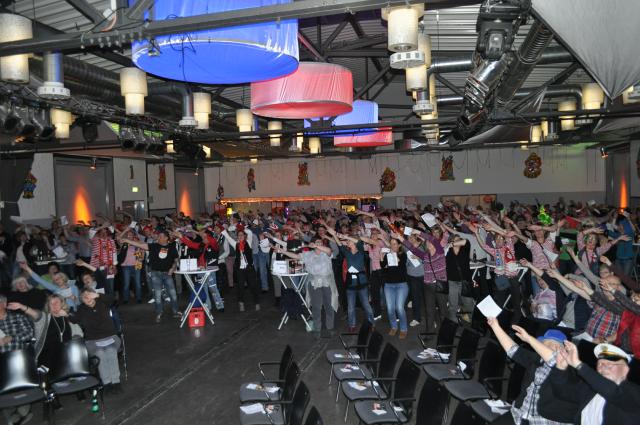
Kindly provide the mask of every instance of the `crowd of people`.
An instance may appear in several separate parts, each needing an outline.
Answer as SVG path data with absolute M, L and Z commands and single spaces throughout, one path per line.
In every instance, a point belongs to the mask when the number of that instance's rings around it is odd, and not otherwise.
M 0 328 L 6 336 L 0 341 L 0 353 L 35 344 L 39 364 L 47 364 L 58 344 L 83 333 L 91 354 L 100 357 L 100 377 L 117 392 L 120 386 L 117 351 L 120 343 L 110 312 L 115 304 L 151 302 L 156 322 L 162 322 L 167 301 L 173 318 L 180 319 L 181 278 L 175 273 L 180 259 L 195 258 L 201 268 L 219 267 L 206 278 L 203 303 L 221 312 L 230 308 L 245 312 L 249 301 L 256 312 L 265 306 L 267 292 L 272 290 L 275 303 L 286 309 L 285 291 L 270 267 L 279 260 L 303 263 L 309 278 L 306 292 L 313 315 L 312 330 L 317 337 L 331 337 L 342 307 L 349 332 L 358 329 L 357 304 L 364 310 L 364 319 L 375 325 L 386 313 L 390 337 L 406 338 L 411 328 L 434 333 L 444 319 L 471 321 L 476 303 L 489 295 L 508 312 L 510 324 L 516 325 L 524 318 L 544 323 L 546 328 L 559 328 L 575 342 L 583 339 L 596 345 L 606 343 L 631 357 L 640 358 L 640 285 L 635 278 L 636 260 L 634 243 L 638 229 L 638 212 L 587 203 L 560 201 L 550 205 L 501 204 L 495 202 L 485 208 L 448 202 L 413 210 L 373 210 L 348 213 L 340 209 L 319 210 L 313 207 L 267 212 L 248 211 L 227 216 L 203 215 L 192 218 L 179 213 L 137 221 L 121 211 L 111 218 L 100 216 L 90 223 L 69 224 L 55 217 L 48 228 L 19 224 L 11 234 L 0 227 Z M 552 368 L 578 367 L 571 342 L 555 338 L 555 344 L 537 344 L 517 327 L 517 335 L 531 345 L 548 368 L 543 375 L 553 378 Z M 501 343 L 515 360 L 515 344 L 491 318 L 489 324 Z M 554 385 L 550 391 L 569 398 L 565 387 Z M 225 305 L 224 296 L 234 292 L 237 305 Z M 588 386 L 595 378 L 579 373 Z M 524 416 L 513 414 L 517 424 Z

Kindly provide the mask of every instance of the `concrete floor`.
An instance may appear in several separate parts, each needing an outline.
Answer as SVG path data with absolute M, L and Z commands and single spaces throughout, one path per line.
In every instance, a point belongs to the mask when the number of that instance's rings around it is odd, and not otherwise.
M 342 424 L 345 407 L 344 398 L 334 404 L 336 386 L 328 387 L 329 367 L 324 356 L 325 350 L 340 347 L 337 339 L 317 339 L 306 332 L 302 321 L 291 321 L 280 331 L 276 330 L 281 314 L 273 305 L 272 297 L 263 297 L 263 311 L 239 312 L 233 296 L 228 296 L 226 313 L 214 313 L 216 323 L 197 330 L 189 329 L 187 325 L 181 329 L 175 319 L 166 319 L 160 324 L 155 324 L 152 304 L 126 305 L 120 308 L 124 323 L 128 360 L 128 380 L 123 381 L 124 393 L 105 397 L 105 420 L 98 414 L 92 413 L 90 401 L 79 401 L 72 397 L 62 399 L 63 408 L 56 412 L 56 423 L 60 425 L 121 424 L 149 424 L 160 425 L 191 424 L 239 424 L 239 385 L 258 378 L 257 365 L 259 361 L 278 360 L 285 345 L 290 344 L 302 371 L 302 378 L 311 390 L 311 404 L 318 408 L 326 424 Z M 402 352 L 418 346 L 417 328 L 411 328 L 409 337 L 403 341 L 393 338 L 394 345 Z M 344 314 L 340 312 L 336 321 L 339 331 L 345 331 L 346 325 Z M 377 322 L 377 328 L 387 337 L 388 324 L 385 319 Z M 41 409 L 34 405 L 34 423 L 43 423 Z M 351 407 L 348 424 L 357 424 L 357 418 Z M 422 384 L 423 377 L 418 384 L 419 389 Z

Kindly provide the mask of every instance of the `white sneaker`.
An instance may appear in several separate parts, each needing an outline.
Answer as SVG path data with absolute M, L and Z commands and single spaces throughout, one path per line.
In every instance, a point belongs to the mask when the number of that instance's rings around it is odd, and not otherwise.
M 407 304 L 407 308 L 412 308 L 412 301 L 409 301 Z
M 374 317 L 374 321 L 377 321 L 381 319 L 382 317 L 382 315 L 379 315 Z
M 152 298 L 146 303 L 150 304 L 154 304 L 155 303 L 155 299 L 153 298 Z
M 414 320 L 411 321 L 409 325 L 412 327 L 418 326 L 422 323 L 418 321 L 414 319 Z

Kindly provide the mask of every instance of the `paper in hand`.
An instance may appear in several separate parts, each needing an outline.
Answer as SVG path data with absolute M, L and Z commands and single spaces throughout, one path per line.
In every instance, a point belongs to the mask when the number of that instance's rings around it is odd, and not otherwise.
M 489 295 L 484 298 L 481 302 L 477 304 L 477 307 L 480 311 L 485 317 L 498 317 L 502 310 L 496 303 L 492 297 Z
M 408 226 L 405 226 L 404 229 L 404 235 L 408 236 L 411 235 L 414 229 Z
M 64 226 L 69 224 L 69 222 L 66 216 L 61 216 L 60 218 L 60 222 L 62 226 Z
M 390 267 L 398 266 L 399 262 L 398 257 L 396 253 L 388 253 L 387 255 L 386 253 L 387 265 Z
M 137 222 L 136 221 L 132 221 L 129 226 L 131 229 L 135 229 L 137 225 Z

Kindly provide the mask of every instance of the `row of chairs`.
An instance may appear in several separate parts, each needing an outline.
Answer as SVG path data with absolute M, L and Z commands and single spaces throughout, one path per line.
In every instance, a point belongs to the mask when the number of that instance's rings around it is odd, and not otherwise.
M 473 425 L 490 423 L 498 417 L 484 401 L 488 399 L 500 399 L 511 404 L 519 394 L 525 369 L 515 364 L 508 364 L 506 353 L 492 337 L 488 337 L 473 325 L 444 319 L 437 334 L 424 332 L 418 336 L 423 349 L 409 350 L 394 375 L 400 354 L 390 342 L 385 344 L 382 335 L 365 323 L 356 334 L 342 334 L 340 340 L 343 346 L 341 350 L 330 350 L 326 353 L 327 361 L 332 365 L 329 383 L 334 379 L 338 382 L 336 403 L 341 392 L 346 398 L 345 423 L 350 403 L 355 402 L 355 411 L 361 423 L 370 424 L 391 423 L 398 424 L 407 423 L 413 414 L 414 392 L 420 374 L 419 367 L 425 372 L 426 378 L 415 409 L 416 423 L 430 425 L 441 424 L 448 416 L 448 408 L 451 398 L 459 401 L 451 423 Z M 578 347 L 585 362 L 594 366 L 593 344 L 582 341 Z M 536 334 L 546 329 L 545 324 L 526 323 L 524 318 L 521 324 Z M 429 348 L 428 339 L 436 336 L 434 355 L 428 356 L 423 354 L 423 350 Z M 357 337 L 356 343 L 350 345 L 343 337 Z M 503 387 L 506 381 L 506 391 L 503 397 Z
M 240 388 L 240 424 L 245 425 L 302 425 L 306 410 L 310 400 L 310 395 L 307 385 L 300 379 L 301 372 L 297 363 L 294 358 L 292 348 L 287 344 L 279 361 L 258 362 L 258 370 L 261 378 L 256 382 L 243 383 Z M 312 406 L 306 415 L 305 425 L 324 425 L 317 408 Z M 277 368 L 278 372 L 277 377 L 266 373 L 267 368 Z M 249 414 L 245 408 L 252 405 L 261 407 Z
M 19 407 L 36 403 L 43 403 L 44 415 L 52 425 L 55 421 L 53 403 L 54 399 L 87 391 L 96 391 L 98 407 L 101 411 L 104 419 L 103 386 L 99 376 L 95 371 L 98 359 L 89 357 L 84 340 L 80 338 L 75 338 L 66 343 L 56 357 L 50 370 L 45 373 L 42 369 L 38 369 L 33 348 L 27 348 L 0 354 L 0 409 L 14 409 Z

